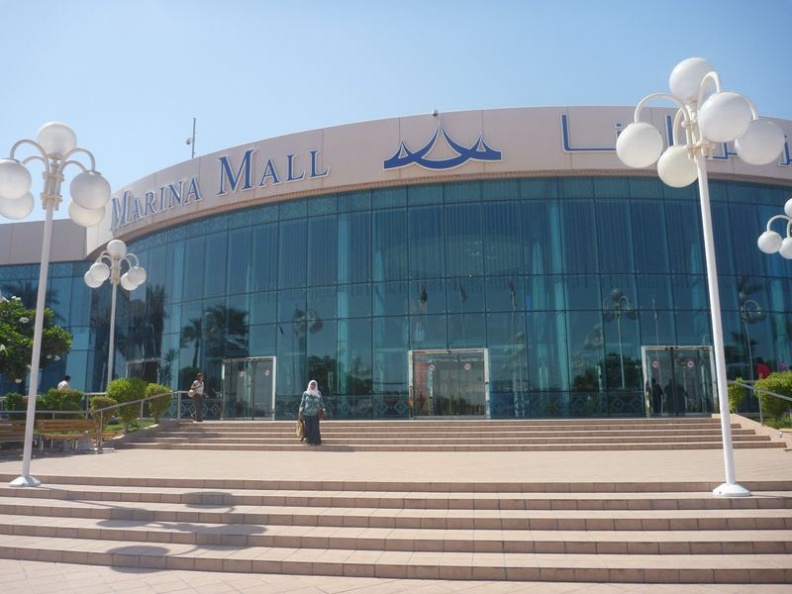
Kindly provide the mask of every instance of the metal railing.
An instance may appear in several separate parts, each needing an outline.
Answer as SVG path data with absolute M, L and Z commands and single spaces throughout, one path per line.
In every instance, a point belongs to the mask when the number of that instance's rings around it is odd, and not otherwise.
M 792 403 L 792 397 L 790 397 L 765 390 L 755 388 L 752 383 L 740 382 L 732 380 L 727 380 L 729 384 L 736 385 L 749 390 L 756 396 L 759 406 L 760 424 L 764 426 L 764 415 L 762 405 L 762 400 L 758 397 L 762 394 L 781 399 Z

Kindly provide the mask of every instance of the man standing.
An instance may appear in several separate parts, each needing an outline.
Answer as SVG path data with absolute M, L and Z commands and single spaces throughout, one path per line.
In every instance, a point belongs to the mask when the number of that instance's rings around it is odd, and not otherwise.
M 65 375 L 63 380 L 58 384 L 57 389 L 60 390 L 69 390 L 71 389 L 70 384 L 70 375 Z
M 203 373 L 198 372 L 195 379 L 192 384 L 188 393 L 193 400 L 194 408 L 193 419 L 195 423 L 202 423 L 202 402 L 203 400 L 205 387 Z

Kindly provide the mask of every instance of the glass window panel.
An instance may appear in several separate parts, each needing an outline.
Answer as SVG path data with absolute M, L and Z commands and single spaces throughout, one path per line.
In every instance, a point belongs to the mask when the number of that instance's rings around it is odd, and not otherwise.
M 337 392 L 338 380 L 338 349 L 336 321 L 332 320 L 323 324 L 321 329 L 313 333 L 309 332 L 306 337 L 307 344 L 306 351 L 308 366 L 308 377 L 317 381 L 324 395 L 331 396 Z M 307 386 L 307 380 L 303 383 Z
M 641 334 L 641 345 L 649 345 L 653 346 L 666 345 L 673 345 L 677 344 L 674 329 L 674 312 L 651 307 L 640 310 L 639 315 Z
M 416 349 L 447 348 L 447 320 L 445 315 L 418 315 L 412 317 L 411 348 Z
M 526 179 L 520 180 L 520 188 L 521 196 L 525 199 L 548 200 L 556 199 L 558 196 L 558 178 L 536 178 L 534 179 Z
M 758 219 L 759 212 L 755 205 L 737 205 L 733 204 L 729 206 L 718 204 L 713 208 L 713 226 L 718 258 L 717 262 L 718 272 L 740 274 L 755 273 L 764 269 L 765 260 L 769 257 L 757 248 L 756 242 L 761 233 L 765 231 L 767 219 Z M 780 204 L 775 214 L 779 214 L 784 210 Z M 779 258 L 775 254 L 772 258 Z M 729 218 L 730 224 L 725 221 Z
M 484 277 L 463 277 L 461 278 L 447 279 L 446 283 L 447 293 L 447 310 L 450 312 L 460 312 L 468 314 L 478 312 L 483 312 L 485 309 L 484 294 Z
M 352 213 L 339 216 L 338 223 L 338 281 L 343 283 L 366 282 L 371 281 L 371 218 L 369 213 Z
M 279 219 L 282 221 L 292 219 L 303 219 L 308 216 L 307 199 L 300 199 L 298 200 L 290 200 L 283 202 L 277 204 Z
M 667 227 L 667 238 L 671 271 L 674 274 L 697 274 L 705 272 L 704 251 L 701 239 L 701 222 L 697 203 L 665 203 Z
M 185 275 L 183 281 L 182 292 L 181 296 L 183 300 L 189 300 L 202 298 L 204 294 L 204 288 L 206 284 L 206 278 L 204 277 L 205 265 L 205 248 L 206 244 L 203 237 L 190 234 L 184 245 L 184 267 Z
M 710 326 L 709 312 L 705 311 L 683 311 L 677 310 L 674 315 L 674 321 L 676 328 L 677 344 L 682 345 L 712 345 L 712 337 Z M 724 326 L 724 337 L 729 336 Z
M 378 281 L 403 279 L 407 278 L 408 270 L 407 215 L 406 209 L 377 211 L 373 215 L 373 239 L 374 279 Z
M 366 211 L 371 209 L 372 200 L 371 191 L 365 191 L 343 194 L 339 195 L 338 200 L 338 212 L 343 212 Z
M 666 228 L 663 205 L 661 201 L 652 201 L 634 200 L 631 204 L 631 228 L 638 231 L 632 234 L 635 259 L 634 270 L 638 274 L 668 272 L 669 268 L 666 235 Z
M 379 282 L 374 284 L 374 313 L 377 315 L 404 315 L 410 312 L 410 303 L 408 282 Z
M 378 209 L 381 208 L 388 208 L 405 207 L 407 203 L 407 188 L 400 188 L 389 188 L 374 190 L 372 193 L 372 208 Z
M 409 343 L 409 331 L 405 329 L 407 318 L 401 317 L 383 317 L 373 319 L 373 345 L 374 355 L 373 392 L 378 393 L 399 393 L 407 391 L 408 381 L 408 365 L 407 358 Z
M 522 278 L 517 276 L 512 277 L 502 276 L 488 276 L 486 279 L 486 296 L 487 310 L 491 312 L 500 311 L 515 311 L 524 309 L 525 290 L 524 292 Z
M 257 325 L 274 322 L 277 318 L 277 313 L 278 293 L 273 291 L 254 293 L 250 296 L 251 309 L 250 314 L 251 324 Z
M 514 203 L 497 202 L 488 204 L 483 211 L 483 226 L 485 237 L 484 254 L 486 274 L 491 275 L 520 274 L 523 270 L 523 244 L 521 234 L 520 209 L 518 204 Z
M 642 198 L 661 199 L 663 194 L 661 183 L 657 178 L 638 178 L 632 177 L 628 179 L 629 189 L 629 196 L 633 199 Z
M 594 188 L 593 179 L 589 177 L 567 177 L 558 179 L 559 195 L 562 200 L 578 198 L 590 199 L 594 197 Z
M 524 329 L 518 325 L 519 332 L 524 332 L 527 338 L 529 378 L 532 387 L 540 391 L 568 389 L 568 374 L 567 335 L 566 322 L 563 314 L 548 312 L 526 313 Z M 514 337 L 518 345 L 523 341 L 519 334 Z
M 603 177 L 593 179 L 594 196 L 598 198 L 626 198 L 630 195 L 629 192 L 630 188 L 628 179 L 616 177 L 610 178 Z
M 307 239 L 309 256 L 308 261 L 308 284 L 312 286 L 336 284 L 338 276 L 338 228 L 336 216 L 311 219 L 308 224 L 309 230 Z
M 423 205 L 435 205 L 443 203 L 443 186 L 440 184 L 426 185 L 411 186 L 407 188 L 407 194 L 408 202 L 411 207 Z
M 307 308 L 307 298 L 305 290 L 288 290 L 277 292 L 278 304 L 278 322 L 285 326 L 293 326 L 296 328 L 304 323 L 304 319 Z
M 306 236 L 306 224 L 304 220 L 288 221 L 281 223 L 280 247 L 278 252 L 279 256 L 279 271 L 278 287 L 289 288 L 305 286 L 306 282 L 307 250 L 308 242 Z
M 580 392 L 602 391 L 605 387 L 605 378 L 604 355 L 605 343 L 601 312 L 570 312 L 569 317 L 569 353 L 568 357 L 571 362 L 570 370 L 571 374 L 570 383 L 572 390 Z
M 567 308 L 571 310 L 599 309 L 601 306 L 600 294 L 601 296 L 599 277 L 592 275 L 575 275 L 566 277 L 566 294 Z
M 337 207 L 338 201 L 335 195 L 313 198 L 312 198 L 307 201 L 308 209 L 308 216 L 320 216 L 334 214 L 337 212 Z
M 480 182 L 472 181 L 444 184 L 444 196 L 446 204 L 451 203 L 477 201 L 481 201 L 481 187 Z
M 250 275 L 253 269 L 251 260 L 255 253 L 251 248 L 251 241 L 252 231 L 248 228 L 243 228 L 230 231 L 228 238 L 228 265 L 227 294 L 233 295 L 250 291 L 251 281 Z
M 558 203 L 526 202 L 523 206 L 521 218 L 524 250 L 524 269 L 528 272 L 535 274 L 544 274 L 563 271 L 563 262 L 561 242 L 562 230 L 564 226 L 560 209 Z
M 446 206 L 446 273 L 450 276 L 477 275 L 483 274 L 483 247 L 481 223 L 482 217 L 481 212 L 482 208 L 481 204 L 465 204 Z
M 532 276 L 526 277 L 524 282 L 525 290 L 523 302 L 525 309 L 537 311 L 546 310 L 561 310 L 565 309 L 565 292 L 566 290 L 564 278 L 559 275 L 544 275 L 542 276 Z
M 617 201 L 601 200 L 596 203 L 597 222 L 599 242 L 599 263 L 601 272 L 623 272 L 634 268 L 632 260 L 632 227 L 630 223 L 630 207 L 628 201 Z
M 271 324 L 265 324 L 261 325 L 251 326 L 250 331 L 250 356 L 270 356 L 276 353 L 276 343 L 279 332 L 279 326 Z
M 447 311 L 446 296 L 446 282 L 439 279 L 416 282 L 410 286 L 412 302 L 411 311 L 425 314 L 428 313 L 444 313 Z
M 372 327 L 370 319 L 358 319 L 356 320 L 339 320 L 338 325 L 338 355 L 339 359 L 338 372 L 338 393 L 343 394 L 361 395 L 371 393 L 372 387 L 373 364 L 372 359 Z
M 410 271 L 412 278 L 422 278 L 443 276 L 445 272 L 445 254 L 443 239 L 445 235 L 442 207 L 436 206 L 412 208 L 409 213 Z
M 562 239 L 565 268 L 566 273 L 590 273 L 598 271 L 597 236 L 594 223 L 594 209 L 591 201 L 565 200 L 561 202 L 561 219 L 563 223 Z
M 325 287 L 309 288 L 307 292 L 309 316 L 313 323 L 336 318 L 337 306 L 337 291 L 335 286 L 331 287 Z
M 345 285 L 337 287 L 338 297 L 338 304 L 337 317 L 342 318 L 353 317 L 351 318 L 371 316 L 372 306 L 371 284 L 356 284 L 354 285 Z
M 253 229 L 252 241 L 253 253 L 249 255 L 252 259 L 252 287 L 254 291 L 260 291 L 271 290 L 277 287 L 278 275 L 278 228 L 276 224 L 259 226 Z
M 709 309 L 708 290 L 707 280 L 705 276 L 697 275 L 673 275 L 670 280 L 674 296 L 674 307 L 679 310 L 684 309 Z
M 483 316 L 479 314 L 459 313 L 461 314 L 450 314 L 447 319 L 448 327 L 448 348 L 469 348 L 480 347 L 486 344 L 486 330 Z
M 518 200 L 520 197 L 520 184 L 519 180 L 509 179 L 507 180 L 498 180 L 484 181 L 480 182 L 481 186 L 481 195 L 484 200 Z

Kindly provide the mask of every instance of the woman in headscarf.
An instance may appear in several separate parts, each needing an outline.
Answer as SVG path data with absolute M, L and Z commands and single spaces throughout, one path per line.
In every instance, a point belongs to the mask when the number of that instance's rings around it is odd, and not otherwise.
M 305 426 L 306 442 L 310 445 L 321 445 L 320 422 L 320 418 L 324 418 L 326 411 L 325 405 L 321 394 L 318 389 L 318 385 L 315 380 L 311 380 L 302 396 L 299 408 L 298 417 L 304 421 Z

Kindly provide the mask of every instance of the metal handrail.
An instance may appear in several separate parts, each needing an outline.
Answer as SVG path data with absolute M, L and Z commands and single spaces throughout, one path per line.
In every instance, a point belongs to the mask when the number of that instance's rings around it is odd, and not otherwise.
M 750 384 L 733 380 L 726 380 L 730 384 L 737 385 L 752 391 L 756 397 L 759 404 L 760 424 L 764 426 L 763 413 L 761 399 L 757 396 L 764 394 L 792 402 L 792 397 L 790 397 L 772 392 L 767 390 L 758 389 Z
M 180 397 L 180 391 L 172 391 L 170 392 L 165 392 L 155 395 L 132 401 L 117 404 L 97 409 L 92 412 L 93 416 L 99 415 L 99 421 L 97 425 L 96 448 L 96 453 L 103 453 L 103 438 L 104 416 L 105 412 L 110 411 L 140 403 L 140 413 L 139 418 L 143 418 L 143 405 L 148 401 L 161 398 L 168 396 L 172 399 L 174 395 Z

